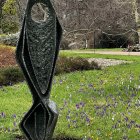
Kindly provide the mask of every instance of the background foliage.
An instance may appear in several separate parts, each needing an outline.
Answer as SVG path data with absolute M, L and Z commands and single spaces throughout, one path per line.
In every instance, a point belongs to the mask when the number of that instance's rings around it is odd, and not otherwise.
M 15 33 L 19 30 L 19 26 L 18 11 L 16 1 L 17 0 L 6 0 L 4 4 L 3 3 L 2 12 L 2 23 L 1 21 L 2 25 L 1 23 L 2 32 L 5 33 Z

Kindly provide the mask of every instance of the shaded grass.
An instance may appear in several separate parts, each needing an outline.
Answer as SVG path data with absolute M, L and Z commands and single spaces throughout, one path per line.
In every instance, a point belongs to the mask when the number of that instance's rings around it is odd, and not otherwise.
M 1 140 L 14 140 L 15 139 L 12 133 L 11 135 L 9 134 L 8 136 L 7 133 L 1 133 L 0 136 Z

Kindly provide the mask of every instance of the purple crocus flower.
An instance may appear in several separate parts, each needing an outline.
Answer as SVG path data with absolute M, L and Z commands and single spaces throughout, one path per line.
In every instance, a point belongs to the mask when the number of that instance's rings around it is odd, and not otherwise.
M 6 116 L 6 115 L 3 111 L 1 114 L 2 119 L 3 118 L 7 117 Z
M 13 114 L 12 117 L 15 118 L 16 118 L 16 114 Z
M 83 107 L 85 106 L 85 103 L 84 102 L 80 102 L 80 106 Z
M 90 120 L 87 116 L 86 119 L 87 124 L 90 124 Z
M 16 122 L 13 122 L 14 127 L 18 126 L 17 125 Z
M 79 104 L 76 104 L 76 109 L 79 109 L 80 108 Z

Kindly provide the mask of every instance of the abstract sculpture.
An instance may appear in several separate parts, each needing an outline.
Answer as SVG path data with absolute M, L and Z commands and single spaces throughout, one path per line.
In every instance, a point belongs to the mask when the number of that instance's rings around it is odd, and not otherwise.
M 54 102 L 49 100 L 50 93 L 55 66 L 56 61 L 59 50 L 60 38 L 61 38 L 62 30 L 55 13 L 55 11 L 50 1 L 51 0 L 29 0 L 27 6 L 24 19 L 23 24 L 18 43 L 16 53 L 16 57 L 19 64 L 24 74 L 30 89 L 33 96 L 33 105 L 30 110 L 25 116 L 22 121 L 20 125 L 27 139 L 32 140 L 51 140 L 58 116 L 58 112 L 56 106 Z M 31 11 L 33 6 L 38 3 L 41 3 L 47 6 L 48 12 L 47 20 L 41 22 L 37 22 L 32 19 Z

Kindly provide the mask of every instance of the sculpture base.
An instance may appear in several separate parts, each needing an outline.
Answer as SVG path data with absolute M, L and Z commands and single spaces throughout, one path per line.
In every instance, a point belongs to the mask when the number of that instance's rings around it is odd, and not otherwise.
M 30 140 L 51 140 L 52 138 L 53 133 L 57 122 L 58 116 L 58 111 L 56 105 L 53 101 L 47 100 L 47 101 L 43 103 L 41 102 L 34 104 L 30 110 L 25 116 L 20 125 L 21 127 L 21 128 L 28 138 Z

